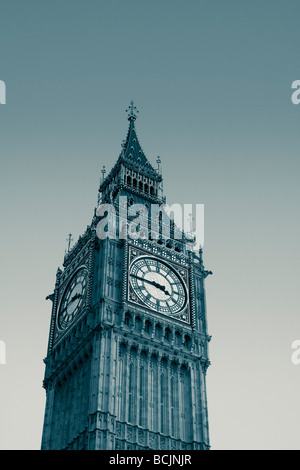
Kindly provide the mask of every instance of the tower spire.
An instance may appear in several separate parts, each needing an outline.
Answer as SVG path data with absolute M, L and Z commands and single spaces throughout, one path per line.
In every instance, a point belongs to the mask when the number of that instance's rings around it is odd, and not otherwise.
M 129 106 L 126 110 L 128 117 L 129 127 L 126 139 L 122 142 L 122 156 L 142 165 L 150 165 L 142 149 L 137 137 L 135 126 L 135 121 L 139 112 L 132 99 Z
M 132 99 L 126 110 L 129 123 L 126 139 L 122 141 L 119 157 L 115 165 L 105 179 L 103 171 L 99 189 L 102 201 L 110 201 L 113 194 L 115 197 L 120 189 L 129 190 L 134 193 L 139 192 L 149 197 L 159 199 L 159 201 L 163 201 L 163 189 L 162 182 L 161 161 L 159 157 L 157 161 L 158 169 L 155 169 L 148 160 L 139 142 L 135 126 L 135 122 L 137 117 L 138 111 Z

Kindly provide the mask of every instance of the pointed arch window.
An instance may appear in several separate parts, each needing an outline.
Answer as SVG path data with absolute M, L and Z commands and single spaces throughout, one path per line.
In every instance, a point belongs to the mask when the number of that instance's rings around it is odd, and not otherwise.
M 172 338 L 172 333 L 171 329 L 167 327 L 165 330 L 165 339 L 167 342 L 171 342 Z
M 132 315 L 128 312 L 126 312 L 124 320 L 124 324 L 128 327 L 131 327 L 132 325 Z
M 152 333 L 152 325 L 151 321 L 147 320 L 145 322 L 145 333 L 149 335 Z

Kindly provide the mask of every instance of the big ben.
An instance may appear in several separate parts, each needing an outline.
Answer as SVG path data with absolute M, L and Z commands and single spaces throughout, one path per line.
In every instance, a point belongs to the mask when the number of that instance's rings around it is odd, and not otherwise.
M 163 181 L 159 158 L 155 169 L 149 161 L 140 145 L 136 132 L 136 109 L 132 101 L 127 111 L 129 124 L 127 135 L 116 163 L 108 174 L 103 170 L 99 188 L 98 205 L 85 232 L 65 255 L 62 268 L 57 270 L 54 291 L 49 296 L 52 303 L 48 348 L 45 363 L 44 387 L 46 391 L 46 404 L 42 442 L 42 450 L 206 450 L 210 449 L 206 387 L 206 374 L 209 363 L 208 345 L 210 338 L 208 333 L 204 282 L 209 272 L 204 268 L 202 248 L 192 250 L 192 239 L 182 230 L 179 236 L 173 220 L 166 218 L 163 211 L 166 201 L 163 191 Z M 156 226 L 151 222 L 152 207 L 160 208 Z M 168 236 L 163 236 L 166 222 L 170 221 Z M 139 223 L 132 217 L 138 213 Z

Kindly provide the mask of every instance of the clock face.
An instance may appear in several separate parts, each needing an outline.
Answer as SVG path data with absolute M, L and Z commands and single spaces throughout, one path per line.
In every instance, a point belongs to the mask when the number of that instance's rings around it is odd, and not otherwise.
M 142 256 L 135 259 L 130 266 L 129 271 L 129 277 L 131 285 L 135 293 L 142 302 L 148 307 L 156 312 L 173 315 L 182 311 L 187 306 L 187 290 L 183 281 L 175 270 L 168 264 L 154 257 Z
M 63 296 L 60 307 L 58 317 L 58 327 L 62 330 L 67 328 L 72 322 L 85 305 L 86 290 L 87 284 L 87 269 L 82 267 L 75 275 L 72 279 L 67 288 Z

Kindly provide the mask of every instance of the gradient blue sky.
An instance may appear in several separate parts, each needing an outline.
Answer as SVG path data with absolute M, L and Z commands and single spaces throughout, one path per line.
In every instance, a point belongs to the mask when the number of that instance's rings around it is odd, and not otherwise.
M 110 169 L 118 157 L 128 126 L 125 111 L 132 97 L 140 111 L 136 126 L 139 139 L 148 159 L 154 163 L 158 154 L 162 158 L 166 202 L 205 204 L 205 265 L 215 274 L 206 279 L 211 364 L 207 375 L 211 444 L 213 449 L 299 449 L 300 391 L 300 367 L 291 363 L 291 343 L 300 337 L 299 302 L 299 193 L 300 107 L 291 103 L 291 83 L 300 78 L 299 45 L 299 1 L 244 0 L 176 1 L 26 0 L 2 0 L 0 20 L 0 79 L 6 82 L 8 104 L 0 106 L 1 208 L 0 337 L 7 345 L 7 365 L 0 365 L 0 449 L 40 449 L 45 397 L 42 387 L 51 305 L 43 299 L 53 290 L 56 268 L 62 264 L 67 235 L 71 232 L 76 240 L 90 222 L 97 199 L 97 192 L 102 164 Z

